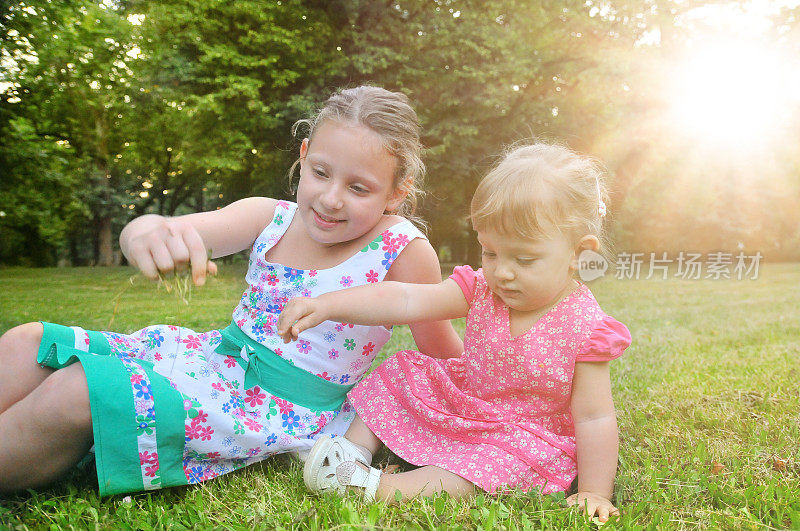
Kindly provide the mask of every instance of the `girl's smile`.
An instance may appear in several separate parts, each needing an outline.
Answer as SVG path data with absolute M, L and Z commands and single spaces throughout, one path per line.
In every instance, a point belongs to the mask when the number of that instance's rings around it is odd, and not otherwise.
M 304 140 L 300 152 L 300 178 L 297 194 L 298 212 L 305 228 L 311 239 L 325 246 L 335 245 L 356 240 L 377 225 L 384 213 L 396 209 L 405 197 L 404 193 L 394 186 L 397 159 L 385 149 L 380 136 L 365 126 L 344 124 L 328 120 L 315 131 L 312 141 Z

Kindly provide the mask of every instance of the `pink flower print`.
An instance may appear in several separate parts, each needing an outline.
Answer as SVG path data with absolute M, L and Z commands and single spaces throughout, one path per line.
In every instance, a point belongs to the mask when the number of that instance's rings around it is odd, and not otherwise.
M 293 410 L 293 405 L 291 402 L 275 397 L 274 399 L 280 410 L 281 414 L 285 414 Z
M 289 206 L 288 202 L 282 200 L 278 200 L 276 204 L 276 207 L 287 209 L 289 208 Z
M 324 379 L 329 381 L 332 379 L 330 375 L 328 375 L 327 371 L 324 372 L 316 375 Z
M 342 323 L 338 323 L 340 324 L 335 325 L 335 329 L 339 332 L 343 331 L 344 327 L 344 324 Z
M 220 452 L 214 451 L 213 451 L 206 454 L 206 458 L 209 459 L 219 459 L 221 456 Z
M 185 399 L 183 402 L 184 410 L 188 411 L 189 410 L 192 408 L 192 401 L 189 399 Z
M 296 345 L 299 352 L 303 353 L 304 354 L 308 354 L 310 350 L 310 345 L 309 341 L 305 340 L 299 340 Z
M 224 392 L 224 388 L 219 382 L 216 382 L 212 383 L 212 388 L 218 391 L 223 392 Z
M 228 368 L 232 368 L 236 366 L 238 364 L 236 360 L 233 356 L 226 356 L 225 360 L 224 361 L 226 365 Z
M 401 234 L 396 238 L 396 242 L 401 246 L 404 246 L 408 244 L 410 240 L 406 234 Z
M 262 392 L 259 386 L 256 386 L 251 389 L 248 389 L 246 392 L 245 402 L 252 407 L 263 404 L 266 397 L 266 394 Z
M 263 426 L 259 423 L 249 418 L 244 419 L 244 423 L 247 427 L 249 429 L 254 432 L 259 432 Z
M 301 296 L 305 297 L 309 297 L 311 296 L 311 292 L 309 289 L 305 289 L 301 292 Z
M 246 319 L 239 319 L 241 320 L 237 320 L 236 323 L 239 328 L 241 328 L 245 325 L 246 321 Z
M 189 335 L 184 339 L 182 341 L 186 346 L 187 349 L 200 349 L 201 345 L 200 341 L 198 337 L 193 335 Z
M 274 351 L 278 356 L 282 356 L 283 354 L 283 353 L 282 349 L 278 348 L 277 347 Z
M 308 271 L 308 275 L 311 277 L 313 277 L 317 275 L 317 270 L 313 270 L 313 269 Z
M 366 278 L 368 283 L 377 283 L 378 281 L 378 276 L 379 276 L 377 272 L 373 270 L 370 270 L 370 271 L 366 273 Z
M 397 239 L 387 239 L 387 237 L 384 237 L 382 250 L 390 253 L 394 253 L 399 249 L 399 245 Z
M 132 384 L 140 384 L 143 379 L 143 375 L 139 374 L 131 374 L 130 379 Z
M 167 328 L 171 330 L 172 331 L 177 331 L 178 329 L 178 327 L 174 325 L 167 325 Z
M 185 427 L 186 437 L 189 439 L 198 439 L 200 436 L 200 431 L 201 425 L 193 422 L 193 423 Z
M 338 358 L 339 354 L 338 350 L 334 349 L 330 349 L 328 353 L 330 359 L 334 359 Z
M 350 287 L 353 283 L 352 277 L 350 276 L 343 276 L 340 281 L 340 284 L 344 287 Z
M 157 464 L 153 464 L 153 465 L 146 467 L 145 468 L 145 475 L 148 477 L 155 477 L 156 473 L 159 469 L 159 465 Z
M 392 240 L 394 235 L 392 232 L 388 230 L 381 234 L 383 243 L 386 243 Z
M 363 346 L 362 353 L 363 356 L 366 356 L 372 353 L 375 347 L 374 343 L 370 342 L 369 343 Z
M 158 457 L 157 452 L 150 452 L 145 450 L 145 451 L 139 453 L 140 461 L 140 465 L 151 464 L 158 462 Z
M 278 276 L 274 273 L 270 273 L 267 277 L 266 282 L 271 286 L 273 286 L 277 284 L 279 280 Z
M 208 414 L 201 410 L 199 410 L 198 413 L 197 417 L 193 418 L 193 422 L 203 423 L 207 421 L 208 419 Z
M 212 433 L 213 435 L 214 431 L 211 427 L 205 426 L 207 427 L 202 427 L 200 430 L 200 439 L 203 440 L 209 440 L 211 439 L 211 435 Z
M 162 358 L 161 354 L 157 352 L 156 354 L 155 352 L 154 359 L 157 361 L 161 361 L 162 359 Z

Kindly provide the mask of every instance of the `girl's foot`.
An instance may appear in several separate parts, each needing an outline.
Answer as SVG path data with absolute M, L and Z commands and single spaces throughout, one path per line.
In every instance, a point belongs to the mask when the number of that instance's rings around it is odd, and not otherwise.
M 355 487 L 363 489 L 363 496 L 366 502 L 373 502 L 380 480 L 381 472 L 377 469 L 371 467 L 358 447 L 343 437 L 318 439 L 310 452 L 304 467 L 303 475 L 306 486 L 313 492 L 321 493 L 330 492 L 336 492 L 340 495 L 344 495 L 349 487 Z

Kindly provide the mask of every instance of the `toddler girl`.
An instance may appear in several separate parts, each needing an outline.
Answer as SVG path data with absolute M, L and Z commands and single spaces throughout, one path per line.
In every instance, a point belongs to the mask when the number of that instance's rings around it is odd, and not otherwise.
M 464 355 L 441 361 L 413 351 L 402 351 L 391 357 L 348 395 L 358 414 L 344 438 L 318 438 L 305 465 L 304 479 L 310 490 L 344 492 L 348 486 L 361 487 L 365 498 L 393 499 L 397 490 L 405 498 L 441 491 L 460 496 L 479 488 L 490 493 L 510 488 L 539 489 L 544 493 L 568 490 L 577 474 L 579 491 L 568 499 L 604 521 L 618 512 L 611 502 L 618 452 L 618 436 L 607 362 L 621 355 L 630 342 L 628 329 L 602 311 L 588 288 L 573 278 L 581 251 L 599 249 L 605 205 L 601 177 L 592 162 L 556 145 L 536 144 L 513 149 L 480 183 L 471 202 L 471 219 L 482 248 L 482 270 L 460 265 L 449 279 L 437 285 L 398 284 L 390 282 L 290 301 L 279 318 L 278 332 L 288 340 L 304 336 L 306 329 L 328 319 L 366 324 L 411 323 L 467 316 Z M 381 442 L 407 461 L 423 468 L 386 476 L 367 464 Z
M 105 495 L 201 482 L 282 452 L 307 452 L 316 437 L 342 435 L 354 417 L 345 393 L 362 377 L 391 332 L 385 327 L 328 322 L 305 333 L 303 339 L 284 347 L 274 328 L 285 301 L 295 296 L 317 296 L 327 292 L 383 280 L 433 282 L 441 280 L 436 254 L 419 230 L 396 212 L 410 212 L 424 166 L 420 160 L 419 123 L 405 96 L 374 87 L 360 87 L 335 93 L 312 119 L 304 120 L 311 130 L 300 146 L 297 204 L 260 197 L 245 199 L 216 211 L 171 218 L 144 216 L 133 221 L 121 233 L 120 246 L 130 262 L 151 278 L 189 264 L 197 285 L 216 270 L 206 251 L 222 256 L 252 247 L 246 288 L 227 328 L 200 333 L 174 326 L 151 326 L 129 335 L 35 322 L 12 329 L 0 339 L 0 491 L 46 484 L 76 463 L 94 443 L 100 494 Z M 458 355 L 463 344 L 447 322 L 413 326 L 412 333 L 424 352 Z

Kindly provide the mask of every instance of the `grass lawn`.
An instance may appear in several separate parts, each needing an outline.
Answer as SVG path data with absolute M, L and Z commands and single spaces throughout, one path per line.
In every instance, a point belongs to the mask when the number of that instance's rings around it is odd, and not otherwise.
M 624 515 L 603 527 L 716 528 L 800 528 L 800 268 L 795 264 L 763 265 L 759 280 L 600 280 L 590 286 L 606 311 L 629 326 L 635 342 L 611 368 L 619 420 L 621 445 L 615 498 Z M 373 527 L 452 528 L 591 527 L 595 526 L 564 506 L 563 497 L 518 494 L 461 501 L 449 499 L 417 500 L 401 507 L 362 504 L 357 498 L 312 497 L 304 490 L 299 463 L 280 457 L 199 486 L 99 499 L 93 470 L 77 470 L 53 486 L 0 499 L 0 528 L 106 528 L 215 527 L 224 528 L 277 527 L 286 528 Z M 131 269 L 0 269 L 0 332 L 25 321 L 46 320 L 93 329 L 130 332 L 149 324 L 174 322 L 200 331 L 226 326 L 243 287 L 243 265 L 223 266 L 223 273 L 207 287 L 195 289 L 190 307 L 140 278 L 130 286 Z M 400 327 L 380 356 L 414 345 L 406 327 Z

